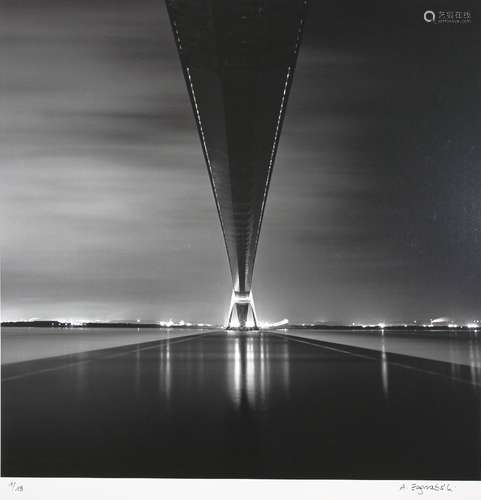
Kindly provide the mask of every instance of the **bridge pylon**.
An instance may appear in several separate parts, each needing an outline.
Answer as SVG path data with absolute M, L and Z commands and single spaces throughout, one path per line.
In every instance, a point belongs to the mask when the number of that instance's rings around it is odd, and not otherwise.
M 226 326 L 226 329 L 247 330 L 257 330 L 258 326 L 257 317 L 252 292 L 242 293 L 244 292 L 237 292 L 233 289 Z

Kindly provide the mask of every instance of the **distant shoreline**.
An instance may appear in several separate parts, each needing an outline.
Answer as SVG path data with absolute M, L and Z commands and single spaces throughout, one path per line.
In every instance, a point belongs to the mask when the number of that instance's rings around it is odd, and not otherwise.
M 75 324 L 64 322 L 44 320 L 46 321 L 38 321 L 2 322 L 1 327 L 32 327 L 55 328 L 160 328 L 187 329 L 218 328 L 217 326 L 201 324 L 195 324 L 183 325 L 175 324 L 167 326 L 156 323 L 120 322 L 107 323 L 99 322 L 88 322 L 80 324 Z
M 218 325 L 194 324 L 176 324 L 168 325 L 156 323 L 122 322 L 88 322 L 80 324 L 75 324 L 50 320 L 37 321 L 1 322 L 2 327 L 66 328 L 78 329 L 85 328 L 134 328 L 163 329 L 167 328 L 172 329 L 222 329 L 225 327 Z M 477 332 L 478 329 L 465 325 L 418 325 L 414 324 L 398 325 L 350 325 L 328 324 L 285 324 L 281 326 L 269 328 L 270 329 L 322 330 L 348 330 L 361 331 L 366 330 L 413 331 L 447 331 L 456 330 Z

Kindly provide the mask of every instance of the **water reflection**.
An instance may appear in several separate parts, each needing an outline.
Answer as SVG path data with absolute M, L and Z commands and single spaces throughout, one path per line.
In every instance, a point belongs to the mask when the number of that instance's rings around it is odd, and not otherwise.
M 481 360 L 479 346 L 478 341 L 477 330 L 469 341 L 469 357 L 470 367 L 471 381 L 473 385 L 481 386 Z
M 159 350 L 159 362 L 158 385 L 158 391 L 159 395 L 162 399 L 168 405 L 170 401 L 172 385 L 172 377 L 171 354 L 171 346 L 169 341 L 165 343 L 160 345 Z
M 459 347 L 459 343 L 456 338 L 456 332 L 449 334 L 449 349 L 450 361 L 451 379 L 452 383 L 460 377 L 460 371 L 461 367 L 458 362 L 461 356 Z
M 450 332 L 448 339 L 449 347 L 449 357 L 451 380 L 452 385 L 459 379 L 463 377 L 463 365 L 468 365 L 470 372 L 470 380 L 473 385 L 479 387 L 481 384 L 481 373 L 480 348 L 478 338 L 477 331 L 467 333 L 462 332 L 459 336 L 456 332 Z M 466 338 L 467 335 L 470 337 Z
M 389 390 L 388 371 L 388 364 L 386 352 L 386 339 L 384 329 L 382 329 L 381 332 L 381 373 L 383 393 L 385 399 L 388 399 Z
M 87 390 L 87 382 L 88 368 L 85 362 L 79 362 L 74 365 L 73 368 L 75 379 L 75 390 L 78 398 L 82 398 Z
M 279 342 L 267 341 L 263 333 L 240 335 L 233 337 L 228 344 L 227 369 L 229 380 L 229 393 L 236 408 L 247 407 L 256 410 L 266 409 L 268 405 L 268 395 L 274 385 L 281 385 L 280 389 L 287 398 L 289 390 L 290 376 L 289 348 L 288 350 L 287 340 L 280 340 Z
M 136 347 L 135 352 L 135 391 L 136 395 L 139 395 L 141 385 L 140 384 L 140 373 L 141 369 L 140 354 L 140 347 L 139 343 Z

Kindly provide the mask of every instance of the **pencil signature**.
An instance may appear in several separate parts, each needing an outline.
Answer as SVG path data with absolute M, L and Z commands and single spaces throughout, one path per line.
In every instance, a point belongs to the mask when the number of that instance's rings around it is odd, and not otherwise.
M 453 493 L 453 486 L 449 483 L 402 483 L 401 488 L 400 486 L 399 491 L 404 492 L 411 493 L 419 495 L 424 495 L 424 493 Z
M 12 492 L 19 493 L 24 491 L 23 486 L 23 485 L 13 481 L 9 483 L 8 486 Z

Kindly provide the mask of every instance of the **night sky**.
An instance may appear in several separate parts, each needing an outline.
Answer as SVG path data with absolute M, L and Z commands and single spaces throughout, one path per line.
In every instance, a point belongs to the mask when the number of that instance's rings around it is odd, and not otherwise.
M 260 320 L 331 321 L 353 322 L 401 321 L 448 316 L 461 321 L 481 319 L 481 12 L 474 1 L 326 2 L 312 0 L 271 184 L 254 273 L 254 294 Z M 163 0 L 3 0 L 0 20 L 1 54 L 0 236 L 3 320 L 58 318 L 223 321 L 230 298 L 231 284 L 227 259 L 205 165 Z M 470 11 L 473 22 L 461 25 L 428 25 L 423 19 L 424 10 Z

